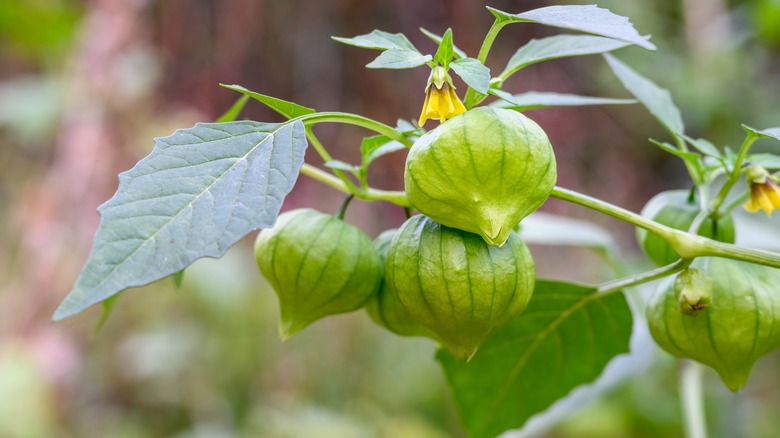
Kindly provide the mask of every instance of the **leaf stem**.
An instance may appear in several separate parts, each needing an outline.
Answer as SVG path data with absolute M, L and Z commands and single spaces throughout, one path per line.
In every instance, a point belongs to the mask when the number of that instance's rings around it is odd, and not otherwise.
M 503 27 L 509 23 L 508 21 L 496 18 L 488 31 L 480 49 L 477 59 L 483 64 L 485 64 L 487 57 L 498 34 Z M 464 98 L 464 104 L 467 109 L 469 109 L 481 102 L 486 96 L 469 87 Z
M 719 210 L 733 186 L 738 180 L 742 170 L 741 168 L 748 151 L 752 145 L 758 138 L 754 133 L 749 132 L 740 148 L 740 149 L 734 163 L 733 168 L 720 190 L 714 199 L 710 207 L 710 213 L 716 216 L 720 214 Z
M 610 281 L 603 283 L 597 287 L 597 292 L 601 294 L 607 294 L 614 293 L 626 288 L 635 286 L 656 280 L 673 274 L 683 270 L 691 263 L 681 259 L 671 264 L 649 271 Z
M 339 112 L 320 112 L 299 116 L 294 120 L 300 120 L 308 127 L 317 123 L 332 122 L 349 124 L 365 128 L 386 136 L 403 144 L 407 147 L 411 147 L 413 142 L 396 129 L 390 126 L 366 117 L 361 116 L 354 114 Z
M 687 438 L 706 438 L 707 436 L 703 397 L 703 388 L 702 384 L 703 372 L 703 366 L 693 361 L 683 360 L 679 381 L 679 388 L 681 397 L 684 423 Z
M 306 163 L 305 162 L 301 168 L 301 173 L 307 176 L 346 194 L 352 194 L 357 198 L 366 201 L 386 201 L 402 207 L 411 207 L 404 191 L 389 191 L 371 188 L 363 189 L 355 188 L 352 190 L 342 181 L 338 178 L 318 168 Z
M 306 135 L 309 142 L 315 149 L 321 157 L 326 163 L 332 160 L 332 158 L 325 148 L 313 132 L 311 126 L 306 126 Z M 332 172 L 351 190 L 355 190 L 355 185 L 346 175 L 341 169 L 332 169 Z

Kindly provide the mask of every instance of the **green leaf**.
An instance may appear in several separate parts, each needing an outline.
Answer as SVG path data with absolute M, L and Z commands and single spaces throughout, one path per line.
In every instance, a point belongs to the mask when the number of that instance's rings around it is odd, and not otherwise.
M 53 319 L 58 320 L 71 316 L 127 288 L 144 285 L 180 271 L 197 259 L 204 257 L 220 257 L 227 249 L 252 230 L 273 225 L 282 203 L 297 179 L 307 145 L 304 126 L 300 121 L 274 124 L 244 121 L 218 124 L 201 123 L 190 129 L 178 130 L 169 137 L 155 139 L 155 149 L 130 170 L 119 175 L 120 184 L 116 194 L 99 208 L 100 224 L 88 259 L 73 289 L 54 314 Z
M 704 154 L 716 158 L 720 158 L 721 154 L 717 147 L 707 140 L 702 138 L 694 139 L 686 135 L 681 135 L 679 136 L 689 144 Z
M 578 386 L 594 381 L 613 357 L 628 352 L 632 326 L 632 316 L 624 296 L 620 293 L 604 295 L 598 294 L 594 288 L 565 282 L 539 280 L 526 311 L 487 341 L 470 362 L 459 361 L 443 350 L 437 354 L 452 390 L 461 419 L 470 435 L 477 438 L 493 437 L 507 430 L 522 427 L 531 416 L 544 410 Z
M 763 138 L 772 138 L 780 140 L 780 127 L 764 129 L 765 130 L 759 130 L 755 129 L 743 124 L 742 126 L 745 131 L 758 137 Z
M 638 102 L 633 99 L 619 99 L 585 96 L 545 92 L 529 92 L 521 94 L 513 95 L 504 91 L 491 88 L 489 93 L 503 100 L 491 103 L 491 106 L 506 108 L 522 111 L 532 109 L 548 107 L 567 106 L 604 105 L 625 104 L 633 104 Z
M 490 84 L 490 70 L 478 60 L 473 58 L 461 58 L 452 62 L 450 66 L 453 71 L 471 88 L 480 93 L 484 94 L 488 92 Z
M 525 22 L 532 22 L 555 27 L 580 31 L 623 41 L 651 50 L 656 50 L 655 46 L 637 32 L 627 17 L 617 15 L 606 9 L 600 8 L 595 5 L 571 5 L 569 6 L 550 6 L 537 9 L 518 14 L 511 14 L 489 7 L 488 10 L 499 20 L 512 23 Z
M 780 156 L 768 153 L 761 153 L 755 154 L 749 156 L 746 161 L 752 164 L 759 165 L 767 169 L 780 169 Z
M 357 36 L 352 38 L 332 37 L 335 40 L 345 44 L 365 48 L 384 51 L 373 61 L 366 66 L 369 68 L 401 69 L 414 68 L 423 65 L 433 59 L 431 55 L 422 55 L 402 33 L 393 34 L 377 30 L 370 32 L 372 33 Z
M 249 98 L 249 95 L 243 95 L 223 114 L 215 121 L 218 123 L 222 123 L 235 121 L 245 106 Z
M 632 93 L 649 111 L 656 119 L 663 126 L 673 135 L 680 135 L 684 134 L 684 126 L 681 115 L 678 109 L 675 105 L 668 91 L 658 86 L 648 79 L 642 76 L 616 58 L 608 54 L 603 55 L 614 73 L 628 91 Z
M 436 43 L 440 45 L 443 37 L 427 30 L 427 29 L 421 27 L 419 30 L 426 36 Z M 453 44 L 452 46 L 454 58 L 463 58 L 467 57 L 466 53 L 461 50 Z
M 328 168 L 341 170 L 354 173 L 358 171 L 360 167 L 345 162 L 340 160 L 331 160 L 323 164 Z
M 630 43 L 609 38 L 585 35 L 558 35 L 541 39 L 533 39 L 516 51 L 509 61 L 504 71 L 499 76 L 504 79 L 519 70 L 529 65 L 543 61 L 564 57 L 597 54 L 612 51 L 626 46 Z
M 405 69 L 418 67 L 424 65 L 432 59 L 432 55 L 423 55 L 415 50 L 401 49 L 390 49 L 383 52 L 375 59 L 365 66 L 368 68 L 381 69 Z
M 259 101 L 280 114 L 289 119 L 316 112 L 314 109 L 306 107 L 287 101 L 251 91 L 239 85 L 231 85 L 219 84 L 223 87 L 243 94 Z
M 116 303 L 121 296 L 121 294 L 117 294 L 110 297 L 102 302 L 102 308 L 101 313 L 97 321 L 93 330 L 93 336 L 97 335 L 101 329 L 102 329 L 109 317 L 115 307 Z
M 378 30 L 374 30 L 367 34 L 357 36 L 352 38 L 334 37 L 331 38 L 344 44 L 363 48 L 379 50 L 386 50 L 393 49 L 418 51 L 404 35 L 400 33 L 393 34 Z
M 660 142 L 653 139 L 649 139 L 650 142 L 658 146 L 663 150 L 671 154 L 681 158 L 686 161 L 693 162 L 698 162 L 701 156 L 696 153 L 684 151 L 679 149 L 675 146 L 665 142 Z
M 452 36 L 452 32 L 449 27 L 443 36 L 433 60 L 434 63 L 442 65 L 447 70 L 451 61 L 454 55 L 453 43 Z

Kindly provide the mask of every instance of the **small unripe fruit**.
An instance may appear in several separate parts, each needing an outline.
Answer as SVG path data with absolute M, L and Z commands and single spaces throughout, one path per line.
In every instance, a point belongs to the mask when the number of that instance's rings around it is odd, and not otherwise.
M 366 311 L 374 322 L 394 333 L 403 336 L 422 336 L 439 340 L 435 334 L 412 318 L 396 296 L 387 286 L 387 283 L 383 280 L 378 291 L 366 305 Z M 381 233 L 374 241 L 375 246 L 383 263 L 384 263 L 392 240 L 397 233 L 397 228 Z
M 298 209 L 281 214 L 273 227 L 262 231 L 255 241 L 255 256 L 260 269 L 274 289 L 279 299 L 281 312 L 280 334 L 285 340 L 313 322 L 325 316 L 352 311 L 362 307 L 377 290 L 382 276 L 382 263 L 370 238 L 361 230 L 333 216 L 310 209 Z
M 711 367 L 718 373 L 726 386 L 735 392 L 744 386 L 754 363 L 762 356 L 780 346 L 780 270 L 758 265 L 726 259 L 705 257 L 694 260 L 692 267 L 699 270 L 711 280 L 711 303 L 691 315 L 681 312 L 678 293 L 672 281 L 665 281 L 647 304 L 647 316 L 650 332 L 657 343 L 666 351 L 676 356 L 695 360 Z
M 490 335 L 510 321 L 526 308 L 533 291 L 535 280 L 534 264 L 530 252 L 517 233 L 511 232 L 504 246 L 500 247 L 489 245 L 478 235 L 441 225 L 422 214 L 406 221 L 390 244 L 385 267 L 385 281 L 412 318 L 436 334 L 448 350 L 458 359 L 469 359 Z

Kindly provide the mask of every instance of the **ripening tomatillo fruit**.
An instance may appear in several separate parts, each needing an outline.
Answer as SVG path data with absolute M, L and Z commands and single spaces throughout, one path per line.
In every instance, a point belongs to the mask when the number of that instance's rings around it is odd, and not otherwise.
M 285 340 L 316 320 L 329 315 L 352 311 L 362 307 L 378 289 L 382 276 L 382 262 L 371 240 L 362 230 L 335 217 L 312 209 L 297 209 L 281 214 L 273 227 L 262 231 L 255 241 L 255 255 L 259 268 L 273 287 L 279 299 L 281 312 L 280 334 Z
M 553 189 L 557 175 L 555 159 L 551 145 L 545 133 L 534 121 L 515 111 L 488 107 L 479 107 L 453 117 L 422 136 L 414 143 L 407 158 L 404 177 L 406 194 L 413 207 L 440 224 L 480 235 L 488 244 L 500 246 L 504 244 L 515 226 L 526 216 L 540 207 Z

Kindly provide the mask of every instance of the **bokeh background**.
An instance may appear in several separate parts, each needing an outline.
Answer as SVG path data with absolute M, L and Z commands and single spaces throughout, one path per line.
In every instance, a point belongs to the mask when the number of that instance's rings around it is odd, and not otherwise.
M 315 108 L 360 113 L 390 124 L 419 116 L 427 70 L 392 71 L 363 68 L 378 53 L 340 45 L 329 36 L 352 36 L 376 29 L 404 33 L 425 53 L 436 49 L 417 29 L 422 26 L 438 34 L 452 26 L 456 45 L 474 56 L 493 18 L 480 1 L 251 0 L 1 0 L 0 5 L 0 387 L 0 437 L 442 437 L 463 435 L 442 377 L 433 359 L 436 346 L 424 339 L 399 339 L 373 325 L 363 312 L 324 319 L 285 343 L 278 340 L 276 298 L 254 265 L 250 235 L 220 260 L 201 260 L 187 270 L 181 290 L 166 280 L 125 293 L 100 331 L 94 330 L 101 313 L 99 307 L 55 325 L 48 318 L 70 289 L 88 253 L 98 221 L 95 209 L 115 192 L 118 175 L 152 150 L 153 139 L 219 116 L 238 96 L 217 83 L 235 84 Z M 657 53 L 626 47 L 616 55 L 672 92 L 692 136 L 735 147 L 742 141 L 741 122 L 760 128 L 780 125 L 780 0 L 610 0 L 597 3 L 631 19 L 642 34 L 652 34 Z M 640 106 L 544 109 L 527 112 L 548 131 L 557 153 L 560 184 L 637 211 L 657 191 L 690 186 L 681 163 L 646 141 L 651 137 L 667 140 L 664 132 Z M 660 354 L 653 363 L 543 434 L 549 437 L 646 437 L 683 435 L 675 383 L 678 363 Z M 777 356 L 761 360 L 747 389 L 736 396 L 726 392 L 711 372 L 707 377 L 708 414 L 714 437 L 774 437 L 779 427 L 780 377 Z M 599 57 L 582 57 L 537 64 L 514 76 L 504 87 L 513 92 L 536 90 L 625 98 L 626 94 Z M 533 246 L 541 275 L 597 281 L 610 275 L 591 254 L 577 250 Z M 631 228 L 581 208 L 552 200 L 542 210 L 588 220 L 614 231 L 625 259 L 642 266 Z M 391 205 L 355 202 L 346 217 L 373 236 L 403 222 L 404 211 Z M 527 23 L 506 27 L 487 62 L 496 71 L 527 40 L 560 32 Z M 307 206 L 334 213 L 344 198 L 338 193 L 302 176 L 283 209 Z M 355 162 L 364 130 L 330 125 L 316 130 L 336 158 Z M 371 183 L 379 188 L 402 189 L 403 152 L 379 159 L 371 173 Z M 554 4 L 596 3 L 496 0 L 488 4 L 511 13 Z M 252 102 L 242 115 L 253 120 L 280 121 L 279 116 Z M 306 160 L 318 166 L 322 162 L 312 153 Z

